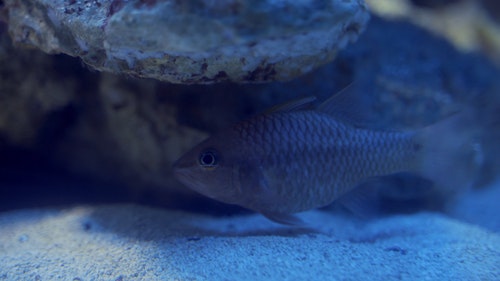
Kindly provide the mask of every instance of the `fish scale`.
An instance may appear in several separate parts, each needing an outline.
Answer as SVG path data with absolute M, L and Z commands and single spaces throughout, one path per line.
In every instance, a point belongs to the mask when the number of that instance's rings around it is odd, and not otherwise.
M 277 195 L 276 199 L 264 206 L 254 206 L 275 212 L 296 212 L 311 208 L 311 202 L 315 202 L 316 207 L 328 204 L 368 177 L 393 173 L 407 169 L 410 164 L 414 162 L 415 154 L 410 148 L 413 142 L 412 134 L 369 130 L 356 128 L 340 123 L 330 116 L 319 112 L 311 111 L 299 111 L 290 113 L 280 113 L 254 118 L 249 125 L 238 129 L 239 133 L 252 135 L 252 142 L 246 145 L 263 148 L 259 167 L 265 175 L 265 179 Z M 255 130 L 253 134 L 244 130 Z

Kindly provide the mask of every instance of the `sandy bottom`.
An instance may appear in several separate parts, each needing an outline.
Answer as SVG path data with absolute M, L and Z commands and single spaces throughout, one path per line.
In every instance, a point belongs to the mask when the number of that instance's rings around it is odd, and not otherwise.
M 301 218 L 310 223 L 311 228 L 294 228 L 278 225 L 259 215 L 228 217 L 215 217 L 130 205 L 77 206 L 68 208 L 19 210 L 0 214 L 0 280 L 243 280 L 457 280 L 500 280 L 500 223 L 498 207 L 500 188 L 487 190 L 468 198 L 460 205 L 471 209 L 467 212 L 458 208 L 450 215 L 431 213 L 392 216 L 366 222 L 322 211 L 312 211 L 301 214 Z

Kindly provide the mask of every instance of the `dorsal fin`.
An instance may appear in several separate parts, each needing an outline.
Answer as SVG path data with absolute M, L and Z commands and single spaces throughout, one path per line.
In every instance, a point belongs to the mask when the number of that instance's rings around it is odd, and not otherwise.
M 316 97 L 312 96 L 308 96 L 310 97 L 306 97 L 292 100 L 285 103 L 274 106 L 263 112 L 265 113 L 263 114 L 267 114 L 279 112 L 288 112 L 303 109 L 312 104 L 316 99 Z
M 351 83 L 340 91 L 329 98 L 320 105 L 317 109 L 319 111 L 327 114 L 342 122 L 358 127 L 371 128 L 376 124 L 367 104 L 368 102 L 367 98 L 362 95 L 361 88 L 357 87 L 356 83 Z

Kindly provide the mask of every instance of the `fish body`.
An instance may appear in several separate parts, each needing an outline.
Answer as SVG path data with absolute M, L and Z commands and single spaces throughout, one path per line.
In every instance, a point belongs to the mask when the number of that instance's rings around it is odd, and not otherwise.
M 174 165 L 175 176 L 182 182 L 197 192 L 220 201 L 241 206 L 259 212 L 280 223 L 294 224 L 298 221 L 291 214 L 327 205 L 340 198 L 365 182 L 371 179 L 401 172 L 410 172 L 432 177 L 442 177 L 441 170 L 428 163 L 435 160 L 439 162 L 444 153 L 439 152 L 444 143 L 427 147 L 427 139 L 432 138 L 433 130 L 400 132 L 384 130 L 372 130 L 348 121 L 356 119 L 333 113 L 343 103 L 333 106 L 327 104 L 315 110 L 301 110 L 302 105 L 299 100 L 298 104 L 279 107 L 271 112 L 259 115 L 241 122 L 226 130 L 215 134 L 195 147 L 178 160 Z M 464 140 L 457 143 L 457 150 L 469 142 Z

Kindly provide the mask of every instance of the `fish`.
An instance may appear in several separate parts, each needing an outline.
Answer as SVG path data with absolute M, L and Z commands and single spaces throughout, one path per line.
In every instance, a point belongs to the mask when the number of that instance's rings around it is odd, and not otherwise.
M 182 183 L 196 192 L 218 201 L 243 207 L 260 213 L 271 220 L 285 225 L 304 225 L 296 213 L 326 206 L 337 200 L 354 209 L 370 205 L 370 182 L 396 173 L 414 173 L 446 189 L 453 190 L 472 181 L 471 168 L 477 153 L 474 138 L 463 127 L 464 114 L 455 114 L 436 123 L 418 130 L 399 131 L 388 129 L 370 129 L 370 121 L 357 106 L 351 90 L 337 93 L 316 107 L 312 107 L 315 97 L 307 97 L 279 105 L 212 135 L 179 158 L 173 165 L 174 176 Z

